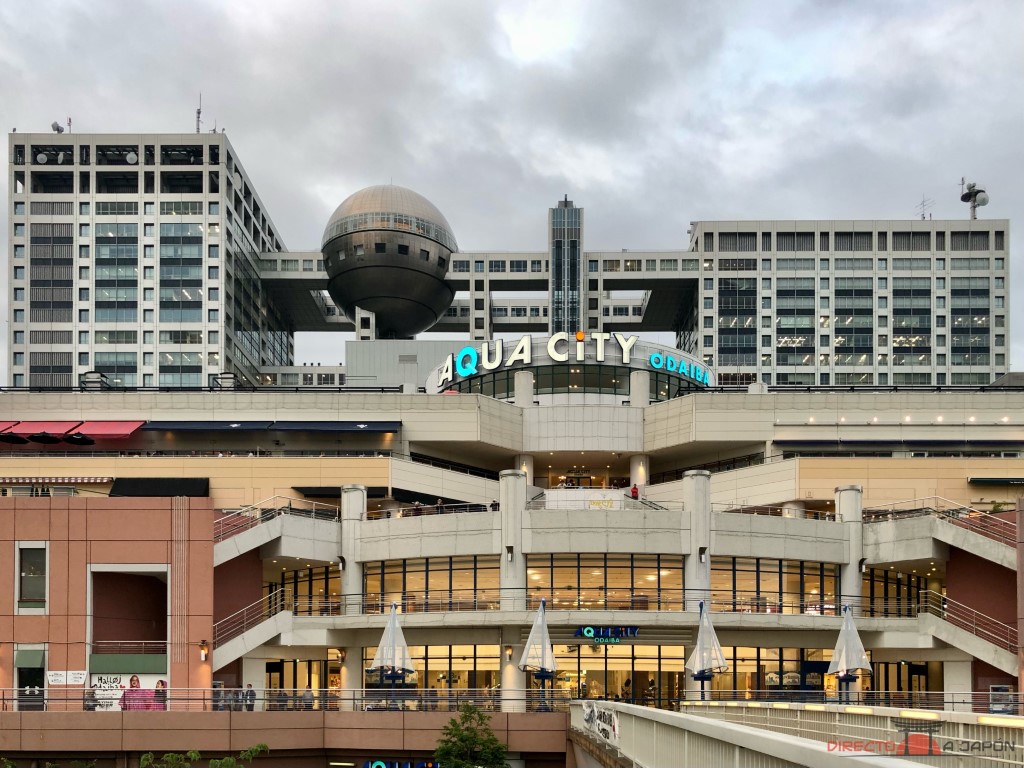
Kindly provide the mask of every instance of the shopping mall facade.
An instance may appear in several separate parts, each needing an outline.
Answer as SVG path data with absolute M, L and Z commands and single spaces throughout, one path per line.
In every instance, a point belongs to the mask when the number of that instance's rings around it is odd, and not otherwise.
M 330 218 L 320 252 L 286 252 L 225 136 L 11 136 L 10 384 L 0 400 L 0 600 L 0 752 L 20 760 L 67 759 L 66 732 L 105 768 L 136 752 L 191 746 L 223 753 L 267 739 L 280 765 L 372 765 L 377 760 L 425 762 L 451 709 L 466 699 L 485 708 L 520 766 L 573 765 L 563 700 L 607 698 L 669 708 L 697 693 L 685 667 L 702 603 L 711 610 L 729 666 L 707 684 L 716 698 L 835 698 L 835 679 L 826 673 L 847 604 L 872 661 L 854 686 L 860 701 L 901 706 L 952 706 L 953 696 L 1019 691 L 1024 620 L 1018 489 L 1024 481 L 1024 392 L 1007 370 L 1008 222 L 696 222 L 688 250 L 652 253 L 583 251 L 583 211 L 566 199 L 549 211 L 547 253 L 461 253 L 441 212 L 412 191 L 378 186 L 352 195 Z M 293 332 L 352 330 L 342 366 L 293 366 Z M 414 670 L 390 682 L 369 669 L 393 604 L 409 644 Z M 542 600 L 558 669 L 546 692 L 518 663 Z M 123 712 L 122 690 L 135 675 L 147 693 L 167 683 L 166 714 Z M 254 713 L 236 712 L 234 692 L 252 685 Z M 415 337 L 424 328 L 461 334 L 460 342 Z M 959 699 L 956 707 L 988 707 L 988 699 Z

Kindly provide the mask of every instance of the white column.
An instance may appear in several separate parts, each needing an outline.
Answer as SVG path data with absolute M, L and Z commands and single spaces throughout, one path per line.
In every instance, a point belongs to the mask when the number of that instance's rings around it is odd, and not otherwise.
M 650 401 L 650 375 L 648 371 L 644 370 L 631 370 L 629 376 L 629 405 L 632 407 L 646 407 Z
M 526 647 L 520 641 L 520 627 L 504 627 L 502 635 L 506 642 L 501 648 L 501 711 L 506 712 L 526 712 L 525 692 L 526 678 L 526 673 L 518 668 L 518 663 Z M 511 659 L 507 656 L 506 649 L 510 645 L 512 649 Z M 507 642 L 514 637 L 516 642 Z
M 266 677 L 266 658 L 257 658 L 241 657 L 241 679 L 238 686 L 244 690 L 247 685 L 251 684 L 256 693 L 254 705 L 254 711 L 262 711 L 266 709 L 265 695 Z
M 343 486 L 341 493 L 341 550 L 339 554 L 340 572 L 340 588 L 344 615 L 358 615 L 362 613 L 362 592 L 363 584 L 358 532 L 361 520 L 366 516 L 366 486 L 353 484 Z
M 522 551 L 523 531 L 526 500 L 526 473 L 519 470 L 504 470 L 499 473 L 499 495 L 501 526 L 500 558 L 500 602 L 502 611 L 526 609 L 525 599 L 527 583 L 526 566 L 526 559 Z
M 630 485 L 636 485 L 642 498 L 649 480 L 650 457 L 645 454 L 637 454 L 630 457 Z
M 525 473 L 527 485 L 534 485 L 534 457 L 529 454 L 522 454 L 515 457 L 515 469 Z
M 684 473 L 682 489 L 684 513 L 689 519 L 689 541 L 683 540 L 684 550 L 689 552 L 684 561 L 684 587 L 686 596 L 684 610 L 695 612 L 699 610 L 699 601 L 710 597 L 710 581 L 711 563 L 710 542 L 712 523 L 710 496 L 710 472 L 703 470 L 692 470 Z
M 524 370 L 517 370 L 514 374 L 514 404 L 518 407 L 523 408 L 532 406 L 534 402 L 535 387 L 534 386 L 534 375 L 532 371 Z
M 363 648 L 359 646 L 349 646 L 344 649 L 345 657 L 341 664 L 340 675 L 339 709 L 345 711 L 362 709 L 361 699 L 363 690 Z
M 864 558 L 862 513 L 862 487 L 857 485 L 835 487 L 835 505 L 837 521 L 844 525 L 848 549 L 848 561 L 840 564 L 840 580 L 839 591 L 841 604 L 851 603 L 856 616 L 862 593 L 862 582 L 861 563 Z
M 971 694 L 972 688 L 972 663 L 969 659 L 964 661 L 943 661 L 943 671 L 944 693 L 947 698 L 946 707 L 955 711 L 972 712 Z
M 782 516 L 785 518 L 796 518 L 801 519 L 805 518 L 806 506 L 803 501 L 789 501 L 782 504 Z

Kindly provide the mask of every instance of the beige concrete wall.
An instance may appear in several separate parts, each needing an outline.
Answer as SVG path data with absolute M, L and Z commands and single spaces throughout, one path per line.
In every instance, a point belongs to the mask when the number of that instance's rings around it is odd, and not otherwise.
M 529 452 L 566 451 L 642 452 L 644 445 L 644 423 L 643 410 L 611 405 L 558 405 L 523 409 L 523 450 Z

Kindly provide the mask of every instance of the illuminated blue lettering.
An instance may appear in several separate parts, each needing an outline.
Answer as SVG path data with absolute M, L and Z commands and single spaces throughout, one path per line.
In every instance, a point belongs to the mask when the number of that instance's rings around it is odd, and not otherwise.
M 457 373 L 463 377 L 476 374 L 479 358 L 479 354 L 475 348 L 468 346 L 460 350 L 455 357 L 455 365 Z M 466 357 L 471 361 L 467 364 L 463 362 Z
M 690 375 L 690 369 L 688 361 L 684 360 L 679 360 L 679 372 L 681 375 L 689 377 Z
M 675 358 L 671 356 L 667 356 L 665 363 L 665 370 L 672 372 L 675 372 L 677 369 L 677 362 Z
M 659 353 L 653 353 L 650 357 L 649 361 L 651 366 L 656 369 L 662 368 L 664 364 L 664 357 Z
M 703 370 L 701 366 L 694 364 L 692 367 L 692 376 L 695 380 L 699 381 L 703 381 Z

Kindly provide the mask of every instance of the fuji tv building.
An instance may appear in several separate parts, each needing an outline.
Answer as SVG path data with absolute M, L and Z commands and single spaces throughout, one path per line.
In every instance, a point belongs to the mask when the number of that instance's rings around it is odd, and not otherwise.
M 197 724 L 133 711 L 100 728 L 94 710 L 126 710 L 121 688 L 135 675 L 145 689 L 167 684 L 166 708 L 211 718 L 210 751 L 267 735 L 281 764 L 372 765 L 375 760 L 428 761 L 439 726 L 463 700 L 485 708 L 519 766 L 564 765 L 573 760 L 562 702 L 613 699 L 674 710 L 701 688 L 687 669 L 702 605 L 712 613 L 728 667 L 706 682 L 707 696 L 735 700 L 837 700 L 840 684 L 827 672 L 847 605 L 871 660 L 849 687 L 867 705 L 988 711 L 993 695 L 1018 703 L 1024 622 L 1018 488 L 1024 481 L 1024 391 L 1007 370 L 1009 277 L 1006 220 L 693 222 L 684 249 L 652 252 L 583 250 L 584 211 L 565 198 L 547 212 L 547 251 L 461 252 L 446 217 L 424 196 L 397 186 L 371 187 L 352 194 L 331 216 L 317 251 L 287 251 L 226 135 L 11 135 L 9 370 L 0 425 L 0 553 L 11 564 L 0 580 L 0 719 L 13 756 L 30 760 L 67 754 L 45 716 L 81 733 L 78 748 L 111 765 L 132 749 L 173 749 Z M 294 366 L 293 333 L 347 330 L 344 365 Z M 388 682 L 373 661 L 393 604 L 408 644 L 412 668 Z M 542 600 L 557 668 L 549 677 L 519 666 Z M 232 692 L 252 685 L 254 715 L 237 715 Z

